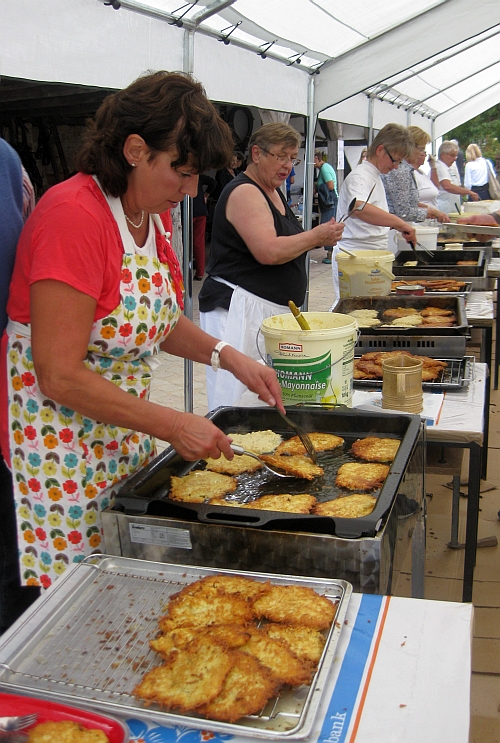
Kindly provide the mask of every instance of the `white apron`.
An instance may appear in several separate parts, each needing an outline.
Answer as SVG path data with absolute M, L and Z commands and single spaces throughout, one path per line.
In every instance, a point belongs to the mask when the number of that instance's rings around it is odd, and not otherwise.
M 212 278 L 233 288 L 229 310 L 218 308 L 210 312 L 200 314 L 200 325 L 204 331 L 228 343 L 241 352 L 262 363 L 265 356 L 264 340 L 258 336 L 262 321 L 268 317 L 289 312 L 289 308 L 263 299 L 219 277 Z M 206 377 L 208 409 L 212 410 L 220 406 L 232 406 L 246 393 L 247 387 L 229 372 L 220 368 L 216 373 L 207 365 Z

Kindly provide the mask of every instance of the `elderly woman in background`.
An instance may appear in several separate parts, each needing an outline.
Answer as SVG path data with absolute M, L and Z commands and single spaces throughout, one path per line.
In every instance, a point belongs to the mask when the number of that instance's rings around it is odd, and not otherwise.
M 482 156 L 481 150 L 477 144 L 470 144 L 466 150 L 466 159 L 464 181 L 465 188 L 470 189 L 478 195 L 479 200 L 490 200 L 490 196 L 488 183 L 490 173 L 493 169 L 492 164 Z
M 1 390 L 2 452 L 12 465 L 17 513 L 21 573 L 24 584 L 48 587 L 69 565 L 102 548 L 101 510 L 107 507 L 119 483 L 146 464 L 155 452 L 155 437 L 168 442 L 187 460 L 233 455 L 228 437 L 209 420 L 147 401 L 158 349 L 205 364 L 218 363 L 235 374 L 270 405 L 280 404 L 280 389 L 273 371 L 229 348 L 225 348 L 182 315 L 183 289 L 180 268 L 168 240 L 170 224 L 168 211 L 187 195 L 196 195 L 199 171 L 223 165 L 231 155 L 231 133 L 206 97 L 200 84 L 183 75 L 159 72 L 143 76 L 125 89 L 107 97 L 95 115 L 78 161 L 79 174 L 49 189 L 25 225 L 19 241 L 8 306 L 9 323 L 2 340 Z
M 248 165 L 245 172 L 236 177 L 224 190 L 219 199 L 214 216 L 210 257 L 205 281 L 199 294 L 200 323 L 208 333 L 217 332 L 218 336 L 255 358 L 259 358 L 256 337 L 263 319 L 272 315 L 289 312 L 287 302 L 292 299 L 298 307 L 303 304 L 307 286 L 306 253 L 319 246 L 335 244 L 342 234 L 343 227 L 333 219 L 305 232 L 286 202 L 281 189 L 293 166 L 298 164 L 297 156 L 301 136 L 290 126 L 279 122 L 263 125 L 250 138 Z M 236 383 L 226 374 L 214 374 L 207 369 L 207 388 L 209 408 L 234 404 L 246 390 L 245 384 Z
M 436 219 L 441 222 L 450 222 L 448 215 L 420 200 L 418 183 L 416 173 L 423 164 L 426 156 L 426 146 L 431 140 L 427 132 L 416 126 L 410 126 L 408 130 L 415 143 L 413 151 L 397 168 L 392 170 L 387 174 L 381 176 L 386 192 L 389 211 L 404 220 L 415 222 L 422 222 L 426 219 Z M 436 190 L 433 185 L 429 180 L 430 185 Z
M 474 201 L 478 201 L 479 197 L 473 190 L 460 186 L 460 177 L 455 163 L 458 153 L 458 147 L 455 143 L 445 140 L 441 145 L 438 152 L 438 160 L 431 164 L 431 179 L 435 186 L 439 188 L 438 201 L 438 206 L 441 211 L 448 214 L 457 211 L 462 196 L 468 196 Z

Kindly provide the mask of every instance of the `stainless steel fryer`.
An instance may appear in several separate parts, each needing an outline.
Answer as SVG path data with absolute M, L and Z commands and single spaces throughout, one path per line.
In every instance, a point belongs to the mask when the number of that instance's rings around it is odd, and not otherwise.
M 310 734 L 332 664 L 352 589 L 345 581 L 270 575 L 254 572 L 237 573 L 247 577 L 280 585 L 308 586 L 336 603 L 336 615 L 328 634 L 318 669 L 310 686 L 284 690 L 257 715 L 248 716 L 233 724 L 207 720 L 195 714 L 165 712 L 156 704 L 147 707 L 132 695 L 132 690 L 147 671 L 161 664 L 161 659 L 149 646 L 149 639 L 156 636 L 158 618 L 164 613 L 169 597 L 185 585 L 207 575 L 229 573 L 225 571 L 181 565 L 161 564 L 95 554 L 74 566 L 18 620 L 0 641 L 0 688 L 18 693 L 42 693 L 49 698 L 130 717 L 142 716 L 168 726 L 185 726 L 265 739 L 302 739 Z

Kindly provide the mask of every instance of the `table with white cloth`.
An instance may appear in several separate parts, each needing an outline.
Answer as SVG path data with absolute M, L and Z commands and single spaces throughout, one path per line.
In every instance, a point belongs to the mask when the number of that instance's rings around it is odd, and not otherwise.
M 456 391 L 445 392 L 442 407 L 435 423 L 427 426 L 426 437 L 429 442 L 435 442 L 447 447 L 469 448 L 468 496 L 467 505 L 466 532 L 462 600 L 466 602 L 472 600 L 473 577 L 476 557 L 480 488 L 481 477 L 485 474 L 482 467 L 482 462 L 487 457 L 483 451 L 487 448 L 489 411 L 489 372 L 487 364 L 476 362 L 473 377 L 468 386 Z M 353 407 L 366 403 L 366 392 L 360 393 L 355 390 L 353 397 Z M 392 411 L 386 411 L 388 415 L 397 414 Z
M 469 737 L 471 654 L 473 608 L 471 604 L 369 595 L 352 594 L 329 677 L 311 735 L 306 739 L 307 743 L 434 743 L 467 743 Z M 146 711 L 139 716 L 126 719 L 131 731 L 131 741 L 155 743 L 203 743 L 207 741 L 230 741 L 242 743 L 258 739 L 210 732 L 210 722 L 205 730 L 197 730 L 184 726 L 165 726 L 150 722 Z

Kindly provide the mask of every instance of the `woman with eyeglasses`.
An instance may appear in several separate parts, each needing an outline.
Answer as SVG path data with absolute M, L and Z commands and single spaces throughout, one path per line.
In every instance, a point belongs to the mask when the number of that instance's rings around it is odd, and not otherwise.
M 344 228 L 333 219 L 305 232 L 288 205 L 281 189 L 293 167 L 300 162 L 297 158 L 300 141 L 300 134 L 289 125 L 273 123 L 264 125 L 253 134 L 249 143 L 249 155 L 247 169 L 227 185 L 218 201 L 214 216 L 208 273 L 199 296 L 201 328 L 212 334 L 217 328 L 217 336 L 256 359 L 260 359 L 257 336 L 262 320 L 269 316 L 289 312 L 287 303 L 290 299 L 298 306 L 303 304 L 307 286 L 306 253 L 316 247 L 336 244 Z M 221 405 L 234 405 L 247 389 L 224 372 L 207 369 L 207 392 L 209 410 Z
M 462 196 L 468 196 L 474 201 L 480 200 L 478 194 L 470 189 L 461 186 L 459 173 L 455 163 L 458 155 L 459 148 L 454 142 L 446 140 L 442 142 L 438 152 L 438 159 L 431 167 L 431 178 L 433 182 L 439 189 L 438 200 L 438 206 L 440 210 L 448 214 L 457 211 L 457 206 L 460 206 Z
M 414 222 L 422 222 L 426 219 L 436 219 L 440 222 L 450 222 L 448 215 L 426 203 L 420 198 L 420 182 L 425 189 L 425 179 L 428 183 L 428 188 L 433 190 L 437 197 L 437 190 L 425 174 L 419 172 L 419 168 L 424 164 L 426 156 L 426 146 L 431 140 L 429 134 L 420 128 L 412 125 L 408 129 L 415 143 L 412 153 L 401 163 L 397 169 L 392 170 L 387 174 L 381 176 L 386 192 L 389 211 L 404 220 Z
M 389 212 L 385 188 L 381 177 L 398 168 L 404 159 L 410 156 L 414 147 L 413 140 L 407 128 L 391 122 L 382 128 L 368 148 L 366 160 L 354 168 L 345 180 L 341 188 L 337 208 L 338 219 L 346 218 L 345 229 L 338 247 L 343 247 L 351 251 L 362 250 L 388 250 L 388 233 L 391 228 L 400 232 L 407 242 L 416 240 L 415 229 L 400 217 Z M 337 262 L 333 261 L 332 268 L 334 291 L 334 307 L 340 295 Z M 354 201 L 354 208 L 349 208 Z

